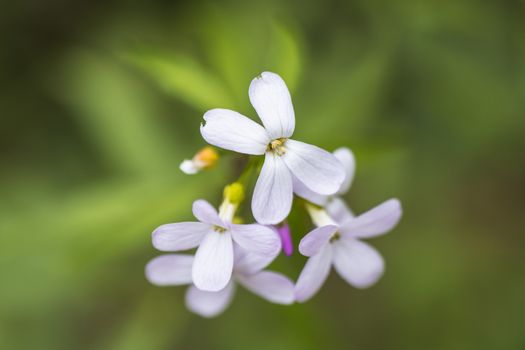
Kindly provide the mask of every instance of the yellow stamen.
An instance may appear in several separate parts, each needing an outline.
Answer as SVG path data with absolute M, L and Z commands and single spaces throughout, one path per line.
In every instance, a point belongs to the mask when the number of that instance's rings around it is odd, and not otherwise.
M 329 243 L 331 243 L 340 239 L 340 235 L 339 232 L 337 232 L 333 234 L 329 241 L 331 242 Z
M 286 149 L 284 146 L 286 142 L 286 138 L 281 138 L 273 140 L 268 144 L 267 150 L 275 153 L 280 156 L 281 156 L 286 153 Z
M 226 229 L 222 227 L 214 225 L 214 227 L 213 227 L 215 232 L 220 233 L 222 233 L 226 231 Z

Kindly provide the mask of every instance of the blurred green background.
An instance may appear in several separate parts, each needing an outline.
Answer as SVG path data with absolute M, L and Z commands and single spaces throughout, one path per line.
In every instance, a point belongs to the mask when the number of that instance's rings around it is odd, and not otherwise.
M 525 1 L 412 1 L 269 1 L 254 3 L 239 1 L 210 2 L 130 1 L 82 2 L 25 0 L 3 4 L 0 14 L 0 349 L 525 349 L 525 256 L 523 252 L 525 225 Z M 148 284 L 143 275 L 144 264 L 159 253 L 151 247 L 150 232 L 162 223 L 191 219 L 191 201 L 202 197 L 218 205 L 222 186 L 235 178 L 235 155 L 225 155 L 216 170 L 191 177 L 182 175 L 177 165 L 205 144 L 198 130 L 203 111 L 215 107 L 232 108 L 256 119 L 246 95 L 251 79 L 266 69 L 281 74 L 292 91 L 297 123 L 295 138 L 332 150 L 344 145 L 354 149 L 358 163 L 356 179 L 347 198 L 354 211 L 362 212 L 390 197 L 400 197 L 406 213 L 394 232 L 371 242 L 384 255 L 388 268 L 382 281 L 366 291 L 349 287 L 333 271 L 323 290 L 310 302 L 288 307 L 273 305 L 241 289 L 231 307 L 219 318 L 207 321 L 186 311 L 183 300 L 184 287 L 160 288 Z M 290 258 L 281 256 L 272 267 L 296 279 L 305 260 L 297 254 Z M 299 207 L 291 218 L 296 243 L 311 226 Z

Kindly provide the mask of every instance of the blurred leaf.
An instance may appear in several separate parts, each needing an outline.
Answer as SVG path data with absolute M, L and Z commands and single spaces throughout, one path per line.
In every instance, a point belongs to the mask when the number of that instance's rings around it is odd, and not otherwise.
M 227 106 L 231 106 L 232 102 L 227 88 L 218 78 L 198 64 L 195 60 L 186 55 L 178 54 L 169 54 L 165 52 L 143 51 L 137 53 L 129 52 L 122 55 L 123 59 L 140 69 L 152 79 L 168 93 L 173 96 L 187 103 L 200 111 L 204 111 L 208 109 Z
M 105 157 L 108 167 L 122 171 L 140 174 L 149 174 L 158 172 L 166 169 L 169 149 L 167 141 L 169 137 L 165 130 L 156 123 L 152 94 L 127 72 L 106 57 L 86 52 L 75 52 L 68 59 L 63 70 L 63 85 L 60 85 L 57 92 L 60 98 L 72 108 L 74 116 L 78 117 L 85 131 L 98 149 L 101 157 Z
M 272 28 L 270 46 L 268 50 L 268 70 L 276 72 L 282 76 L 288 87 L 292 92 L 296 90 L 302 71 L 302 52 L 299 45 L 299 40 L 296 35 L 279 23 L 273 23 Z
M 179 337 L 183 330 L 189 314 L 185 309 L 173 310 L 167 307 L 175 297 L 180 298 L 180 293 L 164 293 L 162 298 L 158 298 L 161 293 L 151 290 L 156 287 L 152 287 L 142 298 L 137 305 L 136 309 L 132 310 L 123 323 L 121 329 L 107 341 L 107 345 L 98 345 L 97 349 L 120 350 L 141 350 L 145 349 L 152 350 L 160 350 L 170 348 L 174 340 Z M 148 337 L 143 336 L 147 333 Z
M 305 120 L 295 128 L 297 132 L 312 138 L 310 142 L 316 141 L 316 137 L 322 138 L 323 134 L 332 133 L 329 142 L 333 143 L 327 146 L 334 148 L 346 144 L 350 147 L 354 146 L 348 141 L 351 136 L 355 140 L 363 135 L 363 131 L 371 119 L 375 117 L 381 102 L 389 76 L 388 64 L 389 52 L 385 49 L 377 49 L 363 56 L 351 65 L 340 66 L 336 71 L 331 68 L 334 64 L 339 65 L 339 61 L 351 61 L 350 57 L 339 57 L 335 63 L 331 58 L 323 62 L 308 76 L 308 80 L 305 84 L 305 93 L 299 97 L 301 101 L 296 109 L 298 116 Z M 333 132 L 336 130 L 344 130 L 344 132 Z
M 209 61 L 228 83 L 235 95 L 236 108 L 250 108 L 247 93 L 250 81 L 264 71 L 273 71 L 283 76 L 291 90 L 295 89 L 301 73 L 302 67 L 301 52 L 297 33 L 293 33 L 286 27 L 269 16 L 265 8 L 233 9 L 238 15 L 233 16 L 224 12 L 224 9 L 211 6 L 205 13 L 204 19 L 199 27 L 200 37 Z M 247 16 L 254 11 L 259 11 L 257 16 Z
M 228 16 L 223 7 L 211 6 L 204 12 L 203 19 L 198 27 L 201 41 L 208 60 L 215 69 L 225 80 L 233 93 L 234 103 L 230 108 L 237 108 L 247 105 L 247 88 L 250 81 L 260 59 L 260 52 L 255 51 L 253 47 L 261 45 L 260 31 L 263 26 L 263 16 L 256 19 L 252 18 L 248 19 L 241 16 Z M 247 21 L 255 21 L 248 25 Z

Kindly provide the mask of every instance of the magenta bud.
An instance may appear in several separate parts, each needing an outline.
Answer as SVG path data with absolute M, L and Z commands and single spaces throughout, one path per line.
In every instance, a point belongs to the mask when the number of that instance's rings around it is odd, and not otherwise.
M 284 252 L 287 256 L 290 256 L 293 252 L 293 245 L 290 228 L 287 222 L 275 226 L 280 237 L 282 244 L 282 248 Z

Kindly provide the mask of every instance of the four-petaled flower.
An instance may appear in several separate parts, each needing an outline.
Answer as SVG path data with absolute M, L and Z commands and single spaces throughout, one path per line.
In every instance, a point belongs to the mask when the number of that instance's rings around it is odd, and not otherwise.
M 281 245 L 280 240 L 273 230 L 268 227 L 257 224 L 240 225 L 231 223 L 233 212 L 227 206 L 221 210 L 221 216 L 206 200 L 198 200 L 193 203 L 193 214 L 200 222 L 187 222 L 166 224 L 159 227 L 152 233 L 153 246 L 162 251 L 181 251 L 198 247 L 192 267 L 192 281 L 200 290 L 212 292 L 222 290 L 229 282 L 232 274 L 234 259 L 233 241 L 248 251 L 265 256 L 274 256 L 279 252 Z
M 262 270 L 273 261 L 276 255 L 261 255 L 246 251 L 240 247 L 235 246 L 235 258 L 232 278 L 223 289 L 213 292 L 200 290 L 194 284 L 187 289 L 185 301 L 188 309 L 204 317 L 213 317 L 223 312 L 232 301 L 237 283 L 255 294 L 273 303 L 280 304 L 290 304 L 294 302 L 294 285 L 292 281 L 282 274 L 270 271 Z M 155 285 L 162 286 L 192 285 L 192 267 L 195 258 L 191 255 L 170 254 L 156 257 L 150 261 L 146 267 L 146 275 L 149 281 Z
M 341 164 L 332 154 L 315 146 L 290 139 L 295 129 L 295 116 L 290 94 L 286 85 L 279 75 L 269 72 L 263 72 L 260 76 L 253 79 L 249 88 L 249 99 L 263 123 L 264 127 L 239 113 L 225 109 L 212 109 L 205 113 L 204 118 L 205 122 L 201 126 L 201 134 L 208 143 L 229 150 L 252 155 L 265 155 L 264 163 L 255 187 L 252 199 L 252 211 L 255 218 L 260 224 L 278 224 L 289 215 L 293 198 L 293 176 L 309 189 L 319 194 L 328 195 L 336 193 L 344 181 L 345 173 Z
M 319 290 L 329 274 L 332 264 L 340 276 L 353 286 L 359 288 L 365 288 L 371 286 L 382 276 L 384 269 L 384 262 L 380 254 L 373 248 L 358 239 L 375 237 L 390 231 L 398 222 L 402 213 L 400 202 L 396 199 L 391 199 L 356 217 L 337 223 L 327 214 L 325 210 L 310 206 L 309 210 L 314 221 L 318 227 L 306 235 L 299 244 L 299 252 L 309 258 L 299 277 L 295 289 L 295 297 L 297 301 L 303 302 L 309 299 Z

